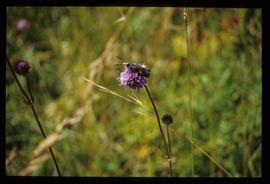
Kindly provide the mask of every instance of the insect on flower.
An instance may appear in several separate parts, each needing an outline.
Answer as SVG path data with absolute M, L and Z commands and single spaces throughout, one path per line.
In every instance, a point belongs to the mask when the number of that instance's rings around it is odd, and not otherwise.
M 130 63 L 125 60 L 119 56 L 116 57 L 124 61 L 125 61 L 125 62 L 121 64 L 123 65 L 126 66 L 128 68 L 134 72 L 135 72 L 144 77 L 148 78 L 150 75 L 150 69 L 149 69 L 143 64 Z M 118 64 L 118 65 L 122 65 L 120 64 Z
M 123 65 L 125 66 L 123 70 L 121 71 L 119 79 L 120 85 L 125 87 L 129 87 L 134 89 L 138 89 L 143 87 L 146 83 L 146 77 L 147 79 L 150 75 L 150 69 L 149 69 L 143 64 L 139 64 L 124 62 L 126 63 L 118 64 L 115 66 Z M 116 56 L 120 59 L 125 61 L 124 59 L 118 56 Z

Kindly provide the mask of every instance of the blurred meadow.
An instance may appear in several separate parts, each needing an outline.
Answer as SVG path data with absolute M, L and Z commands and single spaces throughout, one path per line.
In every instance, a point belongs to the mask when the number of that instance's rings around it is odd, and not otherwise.
M 44 141 L 31 110 L 25 102 L 7 65 L 6 70 L 6 175 L 37 176 L 58 176 L 46 145 L 51 145 L 63 176 L 168 176 L 168 166 L 166 154 L 151 104 L 144 89 L 136 90 L 120 87 L 118 79 L 119 71 L 114 65 L 121 62 L 116 55 L 137 63 L 145 63 L 151 70 L 151 75 L 146 81 L 152 94 L 160 116 L 169 112 L 175 119 L 170 127 L 173 157 L 172 163 L 174 176 L 181 177 L 190 177 L 192 168 L 191 163 L 191 143 L 194 147 L 194 176 L 201 177 L 261 177 L 261 105 L 262 89 L 261 52 L 262 46 L 261 9 L 188 8 L 188 36 L 190 51 L 187 56 L 187 49 L 183 8 L 142 7 L 9 7 L 7 10 L 6 45 L 6 52 L 13 65 L 17 59 L 26 59 L 31 64 L 30 79 L 35 106 L 48 139 Z M 188 62 L 190 62 L 192 108 L 193 116 L 193 141 L 191 137 L 189 98 Z M 17 76 L 25 88 L 25 82 L 22 76 Z M 17 25 L 24 19 L 26 25 Z M 125 98 L 110 93 L 117 93 Z

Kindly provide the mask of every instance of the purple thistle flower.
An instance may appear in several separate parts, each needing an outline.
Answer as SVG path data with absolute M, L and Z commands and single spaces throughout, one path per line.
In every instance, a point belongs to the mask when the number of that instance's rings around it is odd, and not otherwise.
M 17 24 L 16 26 L 18 30 L 25 30 L 29 28 L 30 26 L 30 24 L 28 20 L 24 19 L 20 19 L 17 23 Z
M 126 66 L 125 66 L 124 70 L 120 73 L 119 82 L 120 80 L 120 85 L 124 87 L 129 87 L 135 89 L 139 89 L 143 87 L 146 83 L 146 80 L 144 76 L 137 72 L 133 70 Z

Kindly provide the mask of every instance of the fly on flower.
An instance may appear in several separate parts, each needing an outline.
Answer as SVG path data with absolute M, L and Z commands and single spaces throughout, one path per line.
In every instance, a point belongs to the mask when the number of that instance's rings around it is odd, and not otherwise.
M 149 69 L 143 64 L 137 64 L 133 63 L 125 62 L 126 63 L 118 64 L 118 66 L 121 65 L 125 66 L 123 70 L 121 71 L 119 79 L 120 83 L 121 86 L 128 87 L 135 89 L 137 89 L 142 88 L 146 83 L 146 79 L 144 78 L 148 78 L 150 75 L 150 69 Z M 116 56 L 120 59 L 124 61 L 125 61 L 124 59 L 118 56 Z
M 140 73 L 138 74 L 147 78 L 150 76 L 150 69 L 149 69 L 143 64 L 139 64 L 126 62 L 127 61 L 119 56 L 116 57 L 124 61 L 126 61 L 124 63 L 120 64 L 117 65 L 123 65 L 130 69 L 131 70 L 137 73 Z

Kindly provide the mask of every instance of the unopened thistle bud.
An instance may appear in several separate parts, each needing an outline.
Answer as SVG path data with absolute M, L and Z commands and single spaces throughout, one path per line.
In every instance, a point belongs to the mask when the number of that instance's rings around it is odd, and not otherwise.
M 15 72 L 20 75 L 25 75 L 29 72 L 30 66 L 28 62 L 24 60 L 20 59 L 22 60 L 19 60 L 15 63 L 14 68 Z
M 173 121 L 173 119 L 171 115 L 169 114 L 165 114 L 164 116 L 163 114 L 162 120 L 164 124 L 168 125 L 172 123 Z

